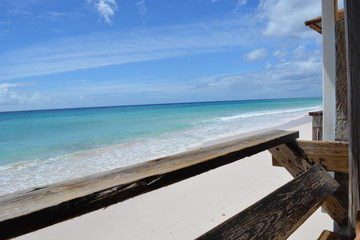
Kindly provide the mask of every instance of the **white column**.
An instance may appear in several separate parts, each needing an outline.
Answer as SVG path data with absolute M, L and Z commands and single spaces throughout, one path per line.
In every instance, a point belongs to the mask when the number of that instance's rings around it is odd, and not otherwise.
M 322 0 L 322 24 L 323 46 L 323 113 L 323 140 L 331 141 L 335 140 L 336 111 L 336 90 L 335 86 L 336 76 L 336 64 L 335 21 L 335 2 L 337 0 Z

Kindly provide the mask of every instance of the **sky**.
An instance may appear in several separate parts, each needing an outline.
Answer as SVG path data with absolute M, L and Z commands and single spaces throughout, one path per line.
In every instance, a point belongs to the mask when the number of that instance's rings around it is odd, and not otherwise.
M 309 97 L 317 97 L 322 95 L 322 36 L 304 25 L 304 21 L 321 16 L 320 0 L 161 0 L 0 0 L 0 111 L 126 105 L 255 99 Z

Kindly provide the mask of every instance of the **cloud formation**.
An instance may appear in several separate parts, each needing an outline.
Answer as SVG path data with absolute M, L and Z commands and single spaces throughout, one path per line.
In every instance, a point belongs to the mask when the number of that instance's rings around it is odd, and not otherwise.
M 145 0 L 141 0 L 137 2 L 136 5 L 138 8 L 138 13 L 141 15 L 145 15 L 147 11 L 147 8 L 145 4 Z
M 291 59 L 280 63 L 274 66 L 267 66 L 263 70 L 240 73 L 231 74 L 220 76 L 208 77 L 198 80 L 197 87 L 201 89 L 208 89 L 211 91 L 226 92 L 234 91 L 238 93 L 240 98 L 272 98 L 275 96 L 289 97 L 300 96 L 305 97 L 318 95 L 322 88 L 322 60 L 320 52 L 316 50 L 307 50 L 302 44 L 292 52 Z
M 267 54 L 267 52 L 265 48 L 258 48 L 260 49 L 256 49 L 250 52 L 245 55 L 246 59 L 251 62 L 263 60 L 266 58 Z
M 33 12 L 20 9 L 11 9 L 7 11 L 8 13 L 8 14 L 16 16 L 22 15 L 25 16 L 33 15 L 34 14 Z
M 237 0 L 234 10 L 236 11 L 240 9 L 242 7 L 246 5 L 248 0 Z M 211 0 L 212 3 L 215 3 L 221 1 L 219 0 Z
M 310 37 L 315 35 L 315 33 L 307 28 L 304 27 L 304 22 L 313 18 L 321 15 L 321 1 L 307 0 L 262 0 L 258 7 L 258 16 L 265 24 L 265 28 L 262 33 L 268 36 L 285 37 L 298 37 L 305 38 Z
M 115 11 L 117 11 L 118 7 L 116 0 L 87 0 L 87 2 L 95 7 L 98 12 L 100 16 L 106 23 L 111 24 L 111 17 L 115 15 Z
M 240 49 L 248 44 L 249 40 L 255 38 L 256 33 L 245 29 L 241 30 L 242 22 L 238 19 L 228 19 L 228 20 L 164 27 L 140 29 L 131 31 L 126 33 L 122 32 L 115 32 L 99 33 L 60 39 L 39 45 L 0 54 L 0 80 L 5 80 L 23 77 L 42 75 L 118 64 L 122 64 L 134 62 L 185 56 L 215 52 L 230 51 L 235 48 Z M 262 41 L 259 36 L 256 41 Z
M 274 51 L 273 52 L 273 56 L 279 58 L 283 58 L 287 56 L 288 54 L 286 51 L 276 50 Z
M 247 4 L 247 0 L 238 0 L 236 5 L 235 10 L 239 10 L 239 9 Z
M 19 86 L 16 84 L 3 83 L 1 84 L 0 85 L 0 110 L 2 106 L 11 105 L 16 105 L 31 104 L 39 102 L 41 102 L 44 100 L 38 93 L 30 95 L 26 94 L 22 94 L 10 89 L 10 88 Z

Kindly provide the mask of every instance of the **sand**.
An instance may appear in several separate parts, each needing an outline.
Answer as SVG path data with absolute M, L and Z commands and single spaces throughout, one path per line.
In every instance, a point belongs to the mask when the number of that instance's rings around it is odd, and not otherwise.
M 160 240 L 177 239 L 194 239 L 257 201 L 292 179 L 291 175 L 283 168 L 271 166 L 271 154 L 266 151 L 231 164 L 216 169 L 173 185 L 148 193 L 115 205 L 85 215 L 17 238 L 24 240 L 58 240 L 80 240 L 84 239 L 88 240 L 127 239 L 133 240 L 152 239 Z M 329 216 L 318 209 L 289 239 L 293 240 L 316 239 L 324 229 L 332 230 L 332 222 Z M 311 140 L 311 125 L 309 117 L 299 125 L 289 130 L 299 130 L 301 139 Z

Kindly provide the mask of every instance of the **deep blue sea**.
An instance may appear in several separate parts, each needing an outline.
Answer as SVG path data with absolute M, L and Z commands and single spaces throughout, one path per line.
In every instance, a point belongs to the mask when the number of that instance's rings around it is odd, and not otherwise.
M 282 125 L 303 117 L 310 111 L 320 110 L 322 102 L 322 98 L 307 98 L 303 99 L 283 99 L 217 102 L 132 106 L 50 110 L 13 112 L 0 112 L 0 194 L 51 183 L 120 167 L 184 151 L 205 145 L 218 139 L 248 132 Z

